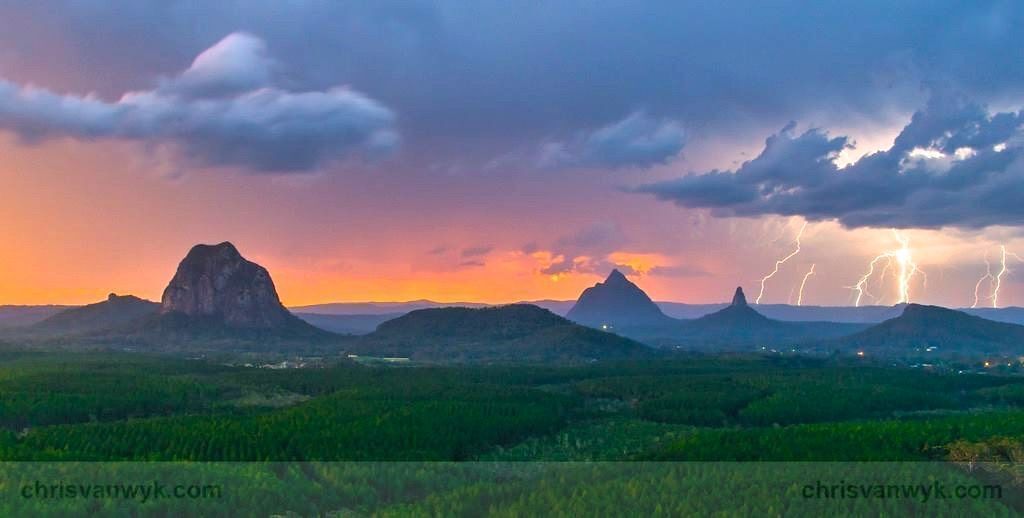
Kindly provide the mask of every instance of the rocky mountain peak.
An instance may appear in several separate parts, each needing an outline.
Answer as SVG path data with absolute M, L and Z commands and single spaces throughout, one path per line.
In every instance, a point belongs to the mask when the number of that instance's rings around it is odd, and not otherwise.
M 625 285 L 632 284 L 628 280 L 625 275 L 621 273 L 618 269 L 613 269 L 604 282 L 604 284 L 609 285 Z
M 658 306 L 649 298 L 645 292 L 616 269 L 612 271 L 606 279 L 583 291 L 576 303 L 566 316 L 571 320 L 587 325 L 605 328 L 609 326 L 616 327 L 665 323 L 672 320 L 663 314 Z
M 244 258 L 232 243 L 226 242 L 215 245 L 197 245 L 193 247 L 179 265 L 175 275 L 164 291 L 161 302 L 161 313 L 167 314 L 174 313 L 195 317 L 205 317 L 232 327 L 251 328 L 273 328 L 286 325 L 294 318 L 281 303 L 269 273 L 265 268 Z

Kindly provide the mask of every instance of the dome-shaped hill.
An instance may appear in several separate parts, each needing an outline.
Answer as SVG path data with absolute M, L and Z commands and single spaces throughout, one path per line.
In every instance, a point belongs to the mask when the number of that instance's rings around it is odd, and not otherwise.
M 478 308 L 451 307 L 418 310 L 381 324 L 375 332 L 360 339 L 351 349 L 355 353 L 376 356 L 395 356 L 437 361 L 494 360 L 524 360 L 537 361 L 560 360 L 578 361 L 600 359 L 644 357 L 655 354 L 653 350 L 637 342 L 609 333 L 581 326 L 540 307 L 524 304 L 514 304 L 500 307 Z
M 959 311 L 936 306 L 908 304 L 900 316 L 883 322 L 851 336 L 839 340 L 838 345 L 842 348 L 873 349 L 895 354 L 904 353 L 933 348 L 939 353 L 1002 354 L 1018 354 L 1024 351 L 1024 326 L 992 321 Z

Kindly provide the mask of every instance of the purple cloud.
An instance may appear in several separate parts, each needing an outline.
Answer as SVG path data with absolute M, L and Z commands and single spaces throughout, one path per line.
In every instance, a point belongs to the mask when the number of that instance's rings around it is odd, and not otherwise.
M 120 139 L 172 146 L 184 164 L 199 166 L 224 166 L 240 168 L 244 172 L 292 173 L 314 171 L 357 152 L 372 154 L 392 151 L 400 140 L 394 127 L 395 115 L 390 109 L 361 93 L 344 86 L 321 91 L 289 92 L 270 85 L 273 61 L 267 57 L 264 42 L 253 36 L 235 32 L 199 55 L 188 69 L 173 78 L 165 79 L 153 90 L 128 92 L 112 103 L 91 95 L 61 95 L 45 89 L 0 80 L 0 126 L 31 142 L 58 137 L 81 139 Z

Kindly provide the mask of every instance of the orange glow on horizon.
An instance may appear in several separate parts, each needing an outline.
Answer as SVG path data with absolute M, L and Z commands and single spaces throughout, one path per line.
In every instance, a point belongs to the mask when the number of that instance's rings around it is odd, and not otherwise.
M 407 194 L 400 205 L 375 202 L 404 181 L 380 175 L 361 185 L 335 177 L 289 179 L 237 174 L 196 172 L 174 179 L 131 144 L 54 141 L 28 146 L 0 133 L 0 283 L 0 304 L 84 304 L 101 301 L 111 292 L 158 300 L 181 258 L 194 244 L 233 241 L 245 257 L 269 268 L 284 304 L 291 306 L 336 302 L 417 300 L 498 303 L 545 299 L 573 300 L 617 265 L 654 300 L 705 303 L 726 302 L 738 284 L 750 291 L 764 267 L 765 245 L 756 240 L 778 221 L 712 220 L 695 223 L 692 231 L 666 239 L 667 231 L 684 213 L 661 204 L 650 208 L 658 217 L 634 211 L 622 215 L 622 245 L 615 249 L 559 242 L 604 216 L 587 217 L 595 202 L 589 197 L 581 207 L 569 199 L 530 207 L 529 218 L 519 204 L 471 204 L 486 195 L 469 189 L 452 193 L 468 203 L 443 205 Z M 935 273 L 934 281 L 914 299 L 954 307 L 970 306 L 981 262 L 977 249 L 1005 244 L 1009 250 L 1024 250 L 1024 241 L 1000 228 L 986 234 L 906 230 L 922 269 Z M 815 224 L 805 260 L 820 267 L 806 294 L 819 304 L 852 304 L 847 286 L 863 272 L 863 266 L 878 250 L 893 246 L 889 229 L 845 229 L 828 222 Z M 1022 282 L 1005 276 L 999 304 L 1019 305 Z M 779 286 L 798 286 L 806 268 L 795 268 L 778 279 Z M 523 184 L 521 196 L 540 196 L 547 185 Z M 644 203 L 623 193 L 623 199 L 600 199 L 601 203 Z M 459 190 L 468 182 L 461 178 L 444 187 Z

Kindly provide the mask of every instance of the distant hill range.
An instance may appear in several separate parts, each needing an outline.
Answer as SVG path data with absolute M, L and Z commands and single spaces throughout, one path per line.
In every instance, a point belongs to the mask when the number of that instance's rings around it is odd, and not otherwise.
M 1004 307 L 1002 308 L 965 308 L 959 309 L 959 311 L 972 315 L 999 322 L 1024 325 L 1024 308 L 1018 307 Z
M 533 305 L 516 304 L 507 306 L 480 308 L 436 308 L 417 310 L 383 323 L 375 331 L 346 346 L 352 353 L 372 356 L 399 357 L 436 361 L 579 361 L 583 360 L 637 358 L 655 356 L 658 351 L 632 340 L 576 324 L 545 309 Z
M 346 335 L 363 335 L 371 333 L 382 323 L 407 314 L 401 311 L 400 313 L 371 314 L 328 314 L 306 313 L 296 313 L 297 317 L 314 326 L 331 332 Z
M 856 350 L 892 355 L 916 355 L 927 352 L 939 355 L 995 355 L 1018 356 L 1024 354 L 1024 326 L 992 321 L 960 311 L 934 306 L 908 304 L 898 317 L 880 323 L 853 335 L 836 340 L 832 344 L 837 348 L 849 351 Z
M 77 306 L 57 305 L 0 305 L 0 329 L 6 329 L 30 326 L 65 310 Z
M 496 304 L 461 302 L 441 302 L 422 300 L 401 302 L 335 303 L 289 307 L 295 315 L 313 324 L 335 332 L 362 334 L 372 332 L 379 323 L 417 309 L 448 307 L 492 307 Z M 766 317 L 784 321 L 859 323 L 875 324 L 899 316 L 906 304 L 890 306 L 800 306 L 781 304 L 755 304 L 755 309 Z M 67 309 L 80 306 L 54 305 L 0 305 L 0 329 L 29 326 Z M 655 301 L 665 315 L 677 319 L 695 319 L 715 312 L 727 307 L 729 303 L 701 304 Z M 1000 308 L 958 308 L 963 312 L 995 321 L 1024 325 L 1024 307 L 1004 307 Z M 535 305 L 549 310 L 556 314 L 566 316 L 576 301 L 546 300 L 534 300 L 515 303 Z M 332 317 L 340 315 L 341 319 L 326 318 L 318 320 L 317 315 Z
M 821 306 L 777 304 L 752 304 L 761 315 L 777 320 L 803 322 L 828 322 L 874 324 L 899 316 L 906 304 L 887 306 Z M 399 302 L 335 303 L 293 307 L 289 308 L 297 314 L 352 315 L 400 315 L 418 309 L 442 307 L 488 307 L 494 304 L 466 302 L 439 302 L 427 300 Z M 662 313 L 671 318 L 689 320 L 708 315 L 727 307 L 730 303 L 695 304 L 665 301 L 654 301 Z M 1004 307 L 1000 308 L 958 308 L 959 311 L 997 321 L 1024 325 L 1024 307 Z M 544 308 L 566 317 L 577 301 L 549 300 L 528 300 L 515 303 L 531 304 Z M 0 319 L 4 311 L 0 307 Z

